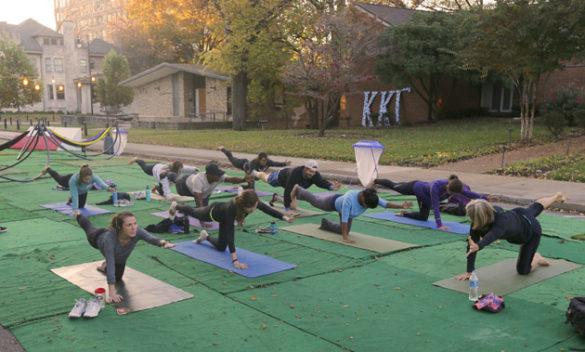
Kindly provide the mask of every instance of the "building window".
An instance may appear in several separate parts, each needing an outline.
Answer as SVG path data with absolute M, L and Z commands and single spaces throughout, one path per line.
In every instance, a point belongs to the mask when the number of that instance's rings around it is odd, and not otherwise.
M 59 73 L 63 72 L 63 59 L 61 58 L 54 58 L 53 62 L 54 66 L 54 72 L 58 72 Z
M 55 38 L 51 38 L 51 45 L 57 45 L 57 39 Z
M 95 61 L 92 59 L 90 59 L 90 70 L 95 70 Z
M 80 72 L 83 73 L 87 73 L 88 71 L 87 60 L 85 59 L 80 59 Z
M 51 58 L 45 58 L 45 72 L 47 73 L 51 73 L 52 71 L 52 62 Z
M 63 84 L 59 84 L 61 85 L 57 85 L 57 93 L 56 95 L 58 100 L 65 100 L 65 88 Z
M 54 100 L 54 96 L 53 85 L 49 85 L 51 84 L 47 85 L 47 89 L 46 89 L 47 91 L 49 101 L 50 100 Z
M 50 43 L 50 39 L 48 38 L 43 38 L 43 45 L 49 45 Z

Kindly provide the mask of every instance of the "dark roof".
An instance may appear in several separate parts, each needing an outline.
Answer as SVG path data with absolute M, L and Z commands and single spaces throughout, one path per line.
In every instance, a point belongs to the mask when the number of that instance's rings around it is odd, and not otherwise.
M 99 55 L 100 56 L 104 56 L 111 50 L 119 51 L 111 44 L 101 39 L 93 39 L 95 40 L 91 41 L 89 50 L 91 54 Z
M 225 81 L 229 79 L 227 74 L 211 70 L 204 66 L 192 64 L 179 64 L 167 63 L 165 62 L 151 68 L 135 75 L 123 81 L 119 82 L 119 86 L 139 87 L 179 72 L 185 72 L 201 76 L 213 78 Z
M 47 37 L 62 38 L 63 36 L 59 33 L 43 25 L 32 19 L 27 19 L 27 20 L 17 25 L 12 25 L 5 23 L 0 23 L 0 31 L 16 34 L 20 41 L 18 44 L 27 52 L 42 52 L 42 48 L 34 38 L 40 36 Z
M 379 20 L 386 26 L 399 25 L 407 22 L 417 10 L 413 10 L 404 8 L 392 7 L 383 5 L 379 5 L 367 3 L 358 2 L 354 4 L 357 8 L 374 16 Z

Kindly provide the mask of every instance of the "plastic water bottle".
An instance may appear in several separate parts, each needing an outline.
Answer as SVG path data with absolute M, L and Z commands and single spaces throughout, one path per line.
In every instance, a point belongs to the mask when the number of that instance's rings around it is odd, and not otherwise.
M 116 206 L 118 206 L 118 195 L 117 191 L 113 193 L 112 197 L 113 201 L 113 205 Z
M 476 274 L 475 270 L 471 272 L 473 273 L 469 279 L 469 300 L 472 301 L 477 301 L 479 298 L 479 280 Z
M 270 227 L 270 231 L 271 235 L 275 235 L 276 233 L 276 225 L 274 221 L 272 223 L 271 221 Z
M 151 195 L 150 191 L 151 192 L 149 187 L 147 184 L 145 192 L 146 201 L 149 202 L 151 201 Z

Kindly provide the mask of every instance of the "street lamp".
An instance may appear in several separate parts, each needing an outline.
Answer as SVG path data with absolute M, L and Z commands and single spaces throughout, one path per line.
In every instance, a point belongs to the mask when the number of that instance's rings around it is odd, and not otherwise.
M 22 82 L 23 86 L 27 87 L 29 83 L 28 79 L 26 78 L 24 78 Z
M 91 115 L 95 114 L 94 113 L 93 108 L 93 84 L 95 81 L 95 77 L 92 77 L 91 69 L 90 50 L 90 44 L 89 37 L 86 37 L 87 53 L 87 62 L 89 75 L 90 101 L 90 107 Z M 78 40 L 77 44 L 78 48 L 82 48 L 82 44 L 79 38 Z

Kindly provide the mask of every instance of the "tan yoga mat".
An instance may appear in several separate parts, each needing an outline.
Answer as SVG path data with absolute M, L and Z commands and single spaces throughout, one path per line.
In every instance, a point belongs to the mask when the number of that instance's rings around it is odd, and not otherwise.
M 192 298 L 194 295 L 126 266 L 122 281 L 115 284 L 117 293 L 123 296 L 124 300 L 120 303 L 116 304 L 117 307 L 126 307 L 130 309 L 130 312 L 148 309 Z M 106 277 L 104 273 L 97 271 L 97 267 L 104 261 L 99 261 L 52 269 L 52 272 L 88 292 L 93 294 L 96 288 L 107 288 Z
M 342 235 L 319 229 L 317 224 L 302 224 L 300 225 L 288 226 L 280 229 L 295 233 L 325 240 L 372 251 L 380 253 L 390 252 L 407 248 L 415 247 L 418 245 L 377 237 L 354 232 L 350 232 L 349 237 L 357 242 L 353 244 L 342 241 Z
M 325 213 L 321 211 L 316 211 L 297 207 L 296 209 L 292 210 L 293 212 L 301 214 L 300 215 L 300 217 L 319 215 L 321 215 Z M 285 212 L 284 205 L 281 203 L 274 203 L 274 208 L 279 211 L 283 213 Z
M 172 196 L 174 201 L 181 202 L 183 202 L 194 201 L 194 197 L 185 196 L 181 196 L 173 193 Z M 151 199 L 156 200 L 162 201 L 166 201 L 166 199 L 164 196 L 160 195 L 157 193 L 151 192 Z M 139 191 L 130 192 L 130 194 L 140 192 L 143 194 L 146 192 L 143 190 Z
M 508 294 L 529 286 L 533 284 L 582 267 L 582 265 L 560 259 L 548 259 L 551 265 L 547 267 L 540 266 L 528 275 L 519 275 L 516 270 L 517 258 L 512 258 L 501 262 L 477 269 L 476 272 L 479 279 L 480 294 L 494 293 L 498 295 L 503 295 Z M 459 281 L 452 277 L 435 282 L 434 281 L 433 285 L 464 293 L 469 292 L 469 281 Z

